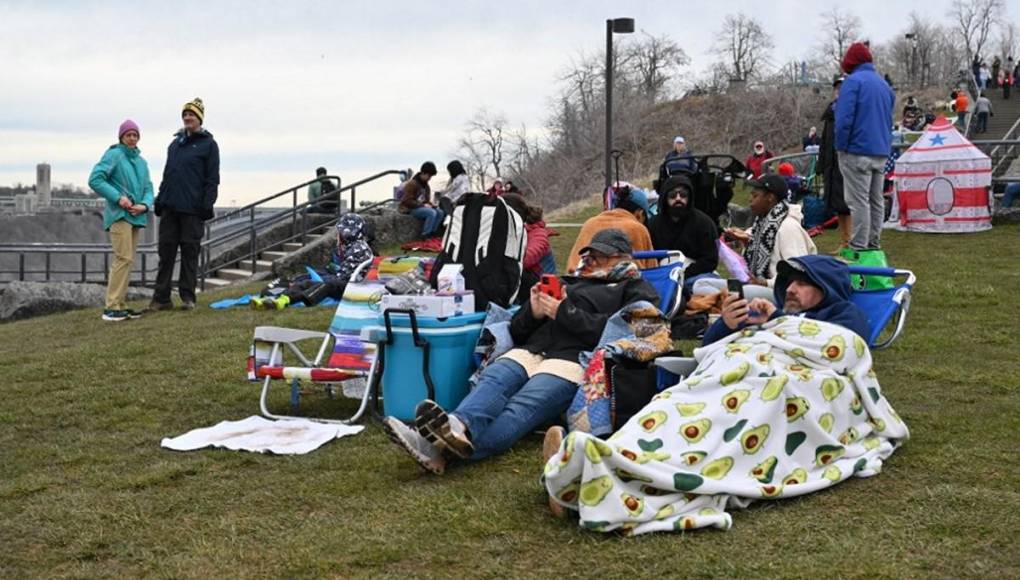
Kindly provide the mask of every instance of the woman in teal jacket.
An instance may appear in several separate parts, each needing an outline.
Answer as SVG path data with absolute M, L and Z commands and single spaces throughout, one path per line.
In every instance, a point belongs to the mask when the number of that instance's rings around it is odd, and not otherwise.
M 139 229 L 146 226 L 150 209 L 153 204 L 153 189 L 146 161 L 141 156 L 137 144 L 140 138 L 138 124 L 126 119 L 119 128 L 119 143 L 111 146 L 92 170 L 89 180 L 90 187 L 108 202 L 104 212 L 104 229 L 109 232 L 114 258 L 110 273 L 105 306 L 102 319 L 108 321 L 117 321 L 139 317 L 140 313 L 126 308 L 125 299 L 139 237 Z

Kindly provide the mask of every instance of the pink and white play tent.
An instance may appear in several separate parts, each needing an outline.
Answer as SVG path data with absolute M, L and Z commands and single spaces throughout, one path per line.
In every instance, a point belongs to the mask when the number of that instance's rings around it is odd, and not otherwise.
M 992 228 L 989 201 L 989 188 L 991 181 L 991 159 L 969 141 L 944 117 L 939 117 L 910 148 L 897 159 L 893 175 L 896 185 L 900 230 L 939 233 L 960 233 L 982 231 Z

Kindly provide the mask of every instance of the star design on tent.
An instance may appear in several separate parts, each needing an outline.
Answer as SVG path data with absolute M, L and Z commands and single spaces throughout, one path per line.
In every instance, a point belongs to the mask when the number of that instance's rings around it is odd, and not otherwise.
M 936 135 L 930 139 L 930 145 L 934 146 L 937 145 L 942 145 L 944 142 L 945 138 L 941 135 Z

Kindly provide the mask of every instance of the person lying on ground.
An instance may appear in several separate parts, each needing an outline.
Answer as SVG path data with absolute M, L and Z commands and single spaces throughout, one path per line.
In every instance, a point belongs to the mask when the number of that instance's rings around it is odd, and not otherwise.
M 908 429 L 883 394 L 872 368 L 870 352 L 857 326 L 859 312 L 849 316 L 847 267 L 830 257 L 810 256 L 782 263 L 776 290 L 782 310 L 769 311 L 768 303 L 752 305 L 759 313 L 748 316 L 747 305 L 731 300 L 726 318 L 731 333 L 718 335 L 694 352 L 698 367 L 678 384 L 663 391 L 606 441 L 577 430 L 564 437 L 562 429 L 549 429 L 544 446 L 547 456 L 543 477 L 553 511 L 577 510 L 583 528 L 635 534 L 709 527 L 728 528 L 733 524 L 728 509 L 746 507 L 754 501 L 789 498 L 822 490 L 852 477 L 869 477 L 879 473 L 892 453 L 909 437 Z
M 633 245 L 633 251 L 647 251 L 653 249 L 652 239 L 646 226 L 648 218 L 648 208 L 647 195 L 643 190 L 627 187 L 622 187 L 614 193 L 613 209 L 604 211 L 586 220 L 578 234 L 567 261 L 566 270 L 571 273 L 578 265 L 582 248 L 587 247 L 596 233 L 610 228 L 622 230 Z M 652 268 L 658 265 L 656 260 L 637 260 L 639 268 Z
M 367 242 L 366 225 L 363 217 L 354 213 L 345 213 L 336 224 L 337 240 L 330 264 L 325 271 L 318 274 L 322 281 L 313 280 L 309 277 L 290 284 L 282 293 L 253 298 L 249 304 L 253 309 L 282 309 L 293 303 L 302 302 L 309 306 L 313 306 L 328 298 L 340 300 L 348 282 L 358 266 L 373 257 L 374 253 Z
M 691 181 L 686 175 L 677 175 L 669 178 L 663 185 L 659 201 L 658 213 L 651 221 L 649 228 L 654 248 L 658 250 L 680 250 L 689 262 L 685 269 L 685 286 L 691 287 L 698 278 L 709 276 L 714 277 L 714 271 L 718 264 L 718 250 L 716 244 L 718 233 L 717 227 L 711 218 L 703 212 L 691 206 L 691 199 L 693 188 Z
M 750 283 L 763 286 L 774 286 L 779 261 L 817 253 L 815 244 L 801 225 L 802 215 L 800 206 L 786 202 L 786 181 L 778 175 L 767 175 L 759 180 L 747 182 L 752 187 L 749 206 L 754 217 L 753 225 L 747 231 L 736 228 L 728 228 L 725 232 L 726 237 L 736 241 L 745 246 L 744 254 L 751 276 Z
M 632 247 L 625 233 L 617 228 L 600 231 L 581 252 L 584 256 L 578 277 L 564 278 L 564 292 L 560 298 L 554 297 L 533 286 L 529 300 L 512 318 L 509 328 L 515 347 L 486 367 L 474 388 L 455 410 L 449 413 L 432 400 L 425 400 L 417 406 L 414 429 L 393 417 L 385 417 L 383 425 L 391 439 L 425 469 L 442 475 L 448 462 L 455 459 L 479 460 L 505 451 L 526 435 L 562 415 L 574 396 L 584 372 L 577 359 L 580 353 L 595 348 L 610 317 L 626 305 L 642 300 L 656 303 L 658 299 L 655 289 L 640 277 L 640 272 L 631 259 Z

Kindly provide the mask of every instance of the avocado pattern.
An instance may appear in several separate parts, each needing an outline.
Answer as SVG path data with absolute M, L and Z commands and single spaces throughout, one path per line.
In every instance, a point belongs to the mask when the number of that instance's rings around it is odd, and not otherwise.
M 616 532 L 626 535 L 656 532 L 686 532 L 707 527 L 729 528 L 734 522 L 727 505 L 733 495 L 747 500 L 772 501 L 812 493 L 851 478 L 875 475 L 909 434 L 903 420 L 892 409 L 871 366 L 871 355 L 862 339 L 851 332 L 829 323 L 789 315 L 694 351 L 700 365 L 693 375 L 660 393 L 606 442 L 581 431 L 568 434 L 559 451 L 545 464 L 542 479 L 553 500 L 579 512 L 582 528 L 596 532 Z M 740 517 L 755 517 L 751 511 Z

